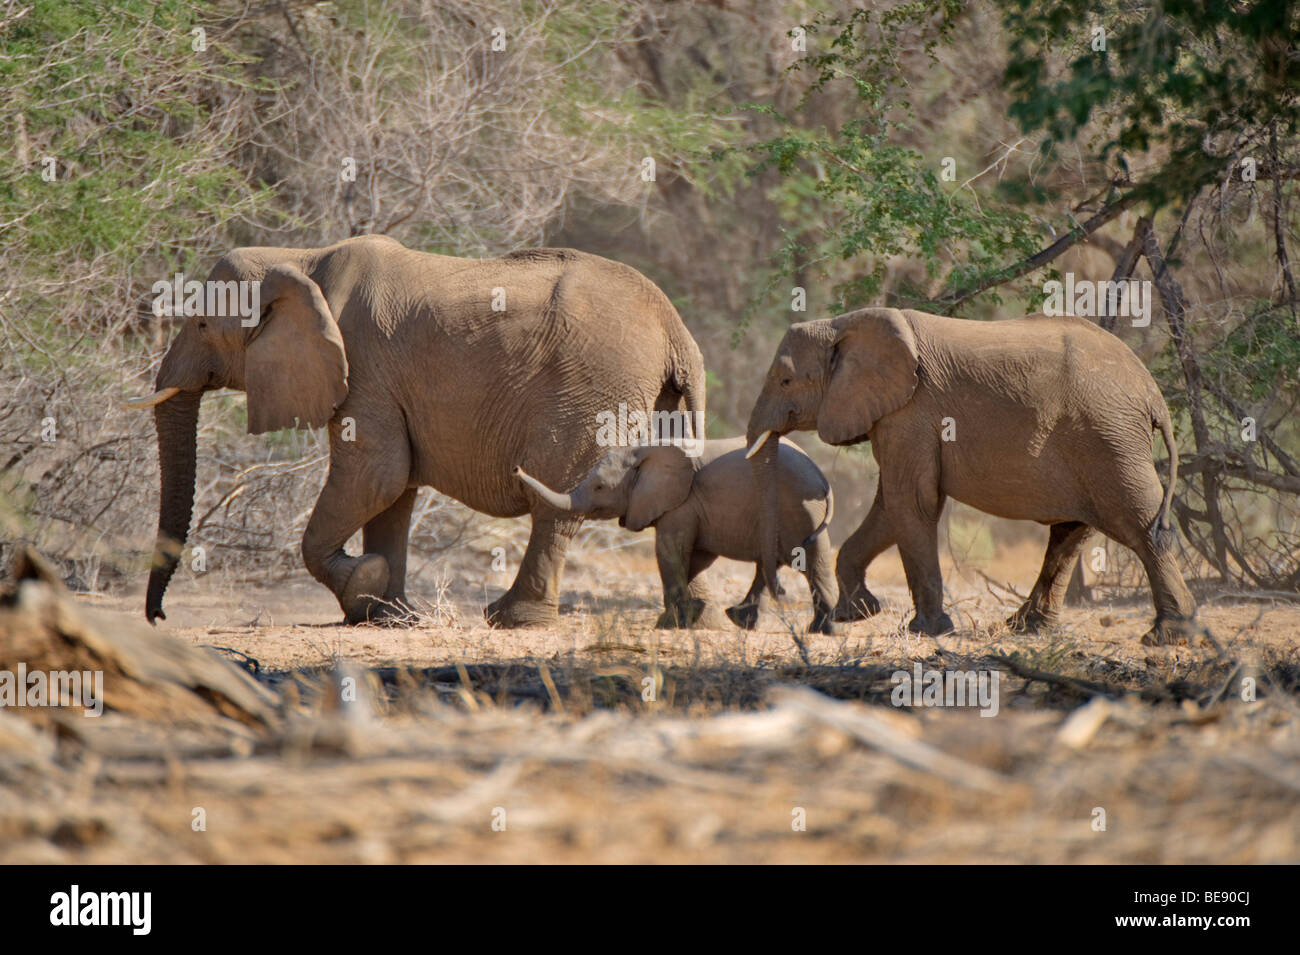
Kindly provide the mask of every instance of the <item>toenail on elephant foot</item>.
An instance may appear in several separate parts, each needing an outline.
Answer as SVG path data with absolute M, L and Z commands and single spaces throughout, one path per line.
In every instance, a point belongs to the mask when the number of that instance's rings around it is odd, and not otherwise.
M 1059 618 L 1057 614 L 1044 612 L 1036 608 L 1023 606 L 1005 620 L 1005 624 L 1012 632 L 1021 633 L 1032 633 L 1058 625 Z
M 1191 620 L 1178 618 L 1158 618 L 1151 629 L 1141 637 L 1141 644 L 1147 646 L 1190 645 L 1193 636 L 1200 630 Z
M 955 625 L 948 614 L 942 612 L 929 617 L 923 617 L 918 613 L 914 615 L 908 625 L 909 632 L 925 634 L 931 636 L 938 636 L 955 631 Z
M 747 630 L 755 629 L 759 616 L 759 607 L 757 603 L 741 604 L 730 607 L 725 610 L 726 615 L 737 627 Z
M 881 603 L 866 587 L 859 587 L 853 594 L 847 597 L 842 597 L 838 602 L 834 612 L 834 620 L 849 622 L 866 619 L 879 613 L 881 609 Z
M 484 616 L 491 627 L 501 629 L 539 628 L 554 625 L 558 619 L 558 605 L 542 601 L 512 598 L 507 594 L 488 605 L 484 610 Z
M 347 581 L 338 597 L 348 624 L 362 623 L 370 619 L 388 586 L 389 570 L 386 559 L 378 554 L 368 554 L 358 558 Z

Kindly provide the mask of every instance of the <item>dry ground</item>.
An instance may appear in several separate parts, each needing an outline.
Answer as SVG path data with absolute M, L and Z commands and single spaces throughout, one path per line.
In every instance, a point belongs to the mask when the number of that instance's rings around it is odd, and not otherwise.
M 624 548 L 587 547 L 572 556 L 560 625 L 543 631 L 497 632 L 483 625 L 479 608 L 506 583 L 459 576 L 448 562 L 411 589 L 430 606 L 419 627 L 342 627 L 333 597 L 303 575 L 272 584 L 179 576 L 168 597 L 166 631 L 252 668 L 278 697 L 287 727 L 274 738 L 110 715 L 74 725 L 81 748 L 52 757 L 57 769 L 11 762 L 0 792 L 0 862 L 580 862 L 1297 862 L 1300 853 L 1300 607 L 1267 599 L 1220 599 L 1201 610 L 1216 643 L 1151 650 L 1138 644 L 1151 610 L 1147 597 L 1067 612 L 1061 630 L 1029 637 L 1010 635 L 999 625 L 1016 600 L 968 567 L 945 569 L 961 632 L 940 640 L 906 634 L 909 603 L 897 559 L 889 554 L 872 567 L 871 584 L 888 606 L 841 636 L 792 638 L 808 620 L 803 582 L 788 579 L 794 628 L 769 615 L 757 631 L 654 631 L 659 598 L 648 542 Z M 891 707 L 891 673 L 919 662 L 933 669 L 1000 669 L 999 713 L 982 719 L 976 709 Z M 1025 592 L 1036 571 L 1039 549 L 1025 545 L 981 566 L 988 577 Z M 742 595 L 753 570 L 734 564 L 717 566 L 708 577 L 719 600 Z M 127 620 L 141 618 L 143 596 L 77 597 Z M 336 702 L 348 676 L 358 679 L 359 703 Z M 1259 702 L 1241 702 L 1242 676 L 1256 680 Z M 657 688 L 653 702 L 641 698 L 647 680 Z M 207 829 L 194 829 L 195 810 L 203 809 Z

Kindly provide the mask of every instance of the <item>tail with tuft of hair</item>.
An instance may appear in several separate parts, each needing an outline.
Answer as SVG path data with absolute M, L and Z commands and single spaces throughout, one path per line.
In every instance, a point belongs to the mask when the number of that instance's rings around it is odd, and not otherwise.
M 1160 431 L 1168 449 L 1169 459 L 1167 485 L 1160 510 L 1150 529 L 1151 540 L 1157 549 L 1164 550 L 1173 547 L 1177 540 L 1177 533 L 1172 523 L 1171 512 L 1178 471 L 1178 451 L 1168 410 L 1162 401 L 1159 407 L 1152 410 L 1152 425 Z

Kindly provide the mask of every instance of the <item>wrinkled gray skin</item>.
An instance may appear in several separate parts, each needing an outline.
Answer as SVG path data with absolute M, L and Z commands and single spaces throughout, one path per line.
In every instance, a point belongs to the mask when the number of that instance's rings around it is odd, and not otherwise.
M 161 471 L 160 525 L 145 607 L 149 621 L 163 616 L 162 599 L 189 529 L 194 493 L 197 417 L 203 393 L 227 387 L 246 391 L 250 433 L 298 425 L 330 428 L 331 468 L 301 542 L 306 568 L 336 595 L 349 623 L 376 618 L 404 605 L 408 529 L 418 487 L 430 486 L 493 517 L 532 516 L 532 533 L 515 581 L 484 613 L 498 627 L 544 625 L 555 618 L 565 549 L 581 518 L 549 508 L 511 477 L 516 463 L 561 486 L 574 482 L 599 458 L 596 415 L 627 403 L 629 410 L 704 410 L 704 365 L 698 348 L 664 293 L 632 268 L 585 253 L 558 249 L 528 250 L 496 259 L 470 260 L 416 252 L 387 237 L 367 235 L 320 249 L 241 248 L 220 259 L 209 280 L 261 280 L 261 321 L 244 328 L 238 316 L 188 319 L 166 354 L 157 377 L 157 388 L 181 390 L 155 407 Z M 342 547 L 356 530 L 364 529 L 364 554 L 350 557 Z M 491 308 L 497 288 L 505 290 L 505 312 Z
M 1095 528 L 1136 552 L 1147 571 L 1157 616 L 1143 643 L 1158 644 L 1185 640 L 1196 607 L 1177 569 L 1169 512 L 1178 461 L 1168 410 L 1148 370 L 1117 337 L 1082 319 L 1037 316 L 989 323 L 872 307 L 832 319 L 792 325 L 779 347 L 748 423 L 750 446 L 763 434 L 815 429 L 831 445 L 850 445 L 869 439 L 881 472 L 874 503 L 862 525 L 845 542 L 837 555 L 838 620 L 856 620 L 878 612 L 880 604 L 865 586 L 865 568 L 880 552 L 897 543 L 915 606 L 910 630 L 940 635 L 954 626 L 942 606 L 943 591 L 937 551 L 937 521 L 948 496 L 1000 517 L 1037 521 L 1051 527 L 1043 568 L 1027 600 L 1007 622 L 1021 632 L 1055 622 L 1073 563 Z M 761 488 L 765 582 L 773 585 L 777 545 L 770 440 L 750 460 Z M 1160 430 L 1171 453 L 1167 492 L 1152 464 L 1153 429 Z M 942 440 L 946 417 L 955 428 L 955 441 Z
M 758 563 L 761 545 L 754 515 L 759 502 L 753 473 L 745 459 L 743 438 L 700 441 L 701 453 L 692 458 L 679 446 L 612 448 L 571 492 L 561 495 L 521 470 L 517 475 L 556 509 L 596 519 L 618 518 L 620 525 L 637 532 L 652 525 L 656 532 L 656 553 L 663 586 L 665 610 L 656 626 L 671 628 L 698 625 L 705 603 L 692 590 L 693 582 L 719 557 Z M 817 465 L 792 443 L 782 441 L 777 457 L 778 527 L 783 564 L 790 564 L 796 547 L 803 547 L 804 572 L 811 590 L 814 614 L 809 632 L 833 633 L 834 586 L 827 526 L 834 506 L 829 485 Z M 757 623 L 763 579 L 759 571 L 745 599 L 725 612 L 736 625 L 752 630 Z

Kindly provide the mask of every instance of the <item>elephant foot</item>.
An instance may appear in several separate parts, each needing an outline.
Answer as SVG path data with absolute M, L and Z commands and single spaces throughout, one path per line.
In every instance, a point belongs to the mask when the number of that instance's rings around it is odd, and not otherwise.
M 834 619 L 838 621 L 849 622 L 866 619 L 879 613 L 881 609 L 881 602 L 864 586 L 859 586 L 850 594 L 846 596 L 841 596 L 834 610 Z
M 1033 633 L 1056 626 L 1059 620 L 1059 615 L 1055 612 L 1045 611 L 1037 607 L 1032 607 L 1027 603 L 1006 619 L 1005 624 L 1012 632 L 1021 633 Z
M 759 616 L 759 607 L 757 603 L 748 604 L 739 604 L 726 609 L 725 614 L 737 627 L 747 630 L 755 630 Z
M 1152 628 L 1141 637 L 1141 645 L 1148 646 L 1189 645 L 1200 629 L 1190 618 L 1157 618 Z
M 658 617 L 655 625 L 657 629 L 721 629 L 723 626 L 716 610 L 701 599 L 693 598 L 666 609 Z
M 955 631 L 955 626 L 949 615 L 942 611 L 930 617 L 923 617 L 919 612 L 915 613 L 908 625 L 909 632 L 924 634 L 930 636 L 939 636 Z
M 348 624 L 355 624 L 365 622 L 372 617 L 388 585 L 389 569 L 386 559 L 379 554 L 366 554 L 357 559 L 351 573 L 338 598 Z
M 556 604 L 538 600 L 528 600 L 515 598 L 508 593 L 490 604 L 484 610 L 484 616 L 491 627 L 501 629 L 541 628 L 554 625 L 558 620 L 558 608 Z
M 808 633 L 813 633 L 831 635 L 838 635 L 845 631 L 843 627 L 835 622 L 832 613 L 815 613 L 813 619 L 808 628 Z

